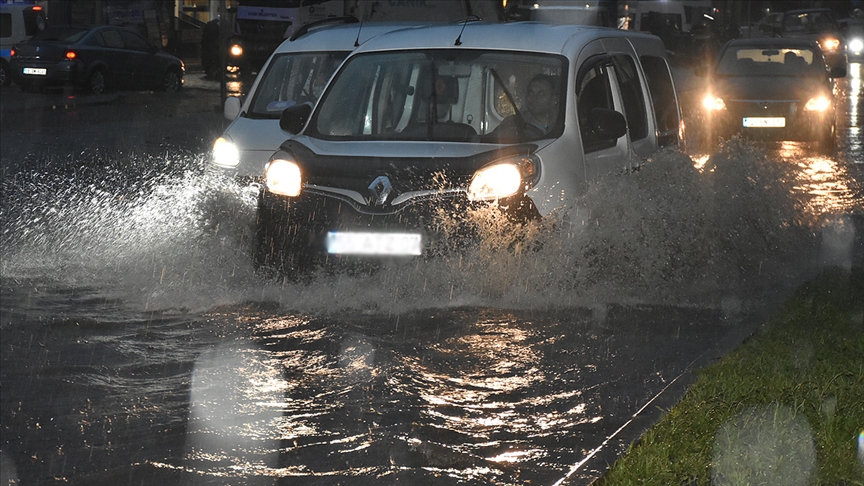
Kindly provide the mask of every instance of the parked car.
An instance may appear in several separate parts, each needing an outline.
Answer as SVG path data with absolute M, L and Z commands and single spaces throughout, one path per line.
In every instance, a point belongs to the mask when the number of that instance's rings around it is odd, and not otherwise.
M 241 181 L 256 183 L 262 181 L 264 168 L 270 158 L 287 136 L 279 127 L 279 118 L 284 109 L 302 103 L 314 104 L 333 73 L 349 53 L 358 45 L 382 33 L 412 26 L 416 24 L 380 22 L 361 25 L 355 17 L 340 17 L 314 22 L 302 27 L 280 45 L 267 61 L 244 100 L 232 96 L 225 101 L 223 115 L 232 122 L 214 143 L 210 161 L 212 167 Z
M 818 141 L 826 151 L 832 149 L 835 133 L 834 78 L 846 76 L 845 68 L 829 68 L 818 44 L 812 40 L 788 38 L 751 38 L 731 41 L 724 46 L 718 61 L 708 74 L 710 78 L 703 103 L 707 126 L 706 134 L 710 144 L 738 133 L 753 139 L 772 140 Z
M 11 4 L 0 4 L 0 85 L 8 86 L 12 81 L 11 69 L 9 64 L 12 46 L 25 41 L 35 34 L 45 29 L 47 25 L 45 15 L 41 6 L 37 5 Z
M 176 57 L 161 51 L 142 36 L 129 29 L 113 26 L 52 26 L 35 35 L 28 41 L 14 46 L 10 63 L 12 68 L 14 81 L 24 90 L 67 85 L 99 95 L 109 89 L 124 89 L 128 90 L 149 89 L 176 91 L 182 87 L 184 81 L 185 67 L 182 61 Z
M 466 22 L 395 31 L 377 36 L 355 50 L 337 71 L 315 107 L 304 103 L 284 110 L 279 125 L 291 136 L 267 163 L 265 186 L 259 196 L 254 257 L 257 266 L 292 276 L 324 261 L 430 257 L 476 240 L 475 210 L 501 216 L 510 229 L 547 217 L 572 203 L 592 181 L 606 174 L 628 171 L 662 146 L 676 146 L 680 135 L 680 112 L 663 41 L 653 35 L 608 28 L 521 22 L 499 24 Z
M 803 9 L 791 10 L 784 13 L 782 23 L 777 33 L 780 37 L 789 38 L 803 38 L 817 41 L 830 67 L 847 69 L 848 60 L 847 55 L 847 47 L 835 15 L 832 10 L 823 8 Z

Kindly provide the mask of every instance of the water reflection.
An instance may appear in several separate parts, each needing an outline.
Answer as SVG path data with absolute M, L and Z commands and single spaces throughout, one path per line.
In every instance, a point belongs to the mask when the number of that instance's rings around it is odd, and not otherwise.
M 846 85 L 840 98 L 844 103 L 846 116 L 838 120 L 838 128 L 841 133 L 845 130 L 849 132 L 842 137 L 848 140 L 850 145 L 849 150 L 851 160 L 856 164 L 864 164 L 864 134 L 861 130 L 862 126 L 862 114 L 861 110 L 862 102 L 862 83 L 864 83 L 864 65 L 860 63 L 849 63 L 847 76 L 842 84 Z
M 818 218 L 823 216 L 861 209 L 861 202 L 847 184 L 850 178 L 845 169 L 845 165 L 833 159 L 823 156 L 813 155 L 805 144 L 794 142 L 783 142 L 777 150 L 778 157 L 795 165 L 797 170 L 794 171 L 795 187 L 801 194 L 807 196 L 803 200 L 806 216 Z

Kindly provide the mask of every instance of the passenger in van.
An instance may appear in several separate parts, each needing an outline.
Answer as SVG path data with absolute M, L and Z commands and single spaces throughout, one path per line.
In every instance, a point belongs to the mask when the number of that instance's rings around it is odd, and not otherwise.
M 526 92 L 526 104 L 525 115 L 526 121 L 545 135 L 549 133 L 553 128 L 557 120 L 558 112 L 557 79 L 553 76 L 542 74 L 538 74 L 532 78 L 528 85 Z

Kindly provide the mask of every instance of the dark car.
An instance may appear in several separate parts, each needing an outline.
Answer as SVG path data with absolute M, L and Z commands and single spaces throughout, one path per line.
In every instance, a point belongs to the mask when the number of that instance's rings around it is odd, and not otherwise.
M 703 102 L 708 140 L 712 143 L 739 133 L 749 138 L 767 140 L 817 141 L 826 149 L 832 147 L 835 130 L 834 78 L 846 76 L 844 68 L 829 69 L 817 42 L 804 39 L 770 38 L 751 38 L 730 41 L 723 47 L 717 62 L 709 74 L 710 78 Z
M 800 9 L 787 11 L 784 15 L 778 31 L 779 37 L 792 38 L 801 38 L 815 40 L 822 49 L 828 64 L 832 68 L 838 67 L 846 69 L 848 61 L 846 44 L 833 10 L 828 9 Z
M 177 91 L 183 85 L 185 71 L 184 64 L 180 59 L 161 51 L 142 36 L 129 29 L 113 26 L 84 27 L 80 26 L 54 26 L 46 29 L 24 43 L 14 46 L 10 63 L 15 83 L 25 90 L 37 89 L 53 86 L 70 86 L 99 94 L 110 88 L 127 90 L 152 89 L 167 91 Z

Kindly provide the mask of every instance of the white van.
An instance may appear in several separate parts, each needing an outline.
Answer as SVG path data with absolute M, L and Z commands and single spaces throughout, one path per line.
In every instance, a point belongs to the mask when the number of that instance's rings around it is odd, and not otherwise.
M 255 261 L 258 266 L 273 266 L 288 274 L 335 255 L 367 258 L 433 255 L 452 245 L 451 236 L 472 234 L 470 217 L 458 222 L 460 216 L 485 208 L 500 211 L 517 224 L 546 217 L 571 203 L 586 190 L 587 183 L 608 173 L 625 172 L 660 148 L 679 144 L 681 117 L 666 52 L 660 38 L 647 34 L 608 28 L 526 22 L 494 24 L 480 22 L 433 26 L 392 32 L 374 38 L 353 52 L 340 67 L 315 107 L 299 106 L 286 110 L 279 124 L 291 135 L 267 165 L 265 188 L 260 193 Z M 458 229 L 439 223 L 442 215 L 466 226 Z
M 362 24 L 352 17 L 341 17 L 311 23 L 299 29 L 272 54 L 257 77 L 244 100 L 230 96 L 225 102 L 223 114 L 231 123 L 214 143 L 210 166 L 246 182 L 253 182 L 262 178 L 264 167 L 272 154 L 287 137 L 279 126 L 279 117 L 284 109 L 299 104 L 314 104 L 332 74 L 350 52 L 368 39 L 385 32 L 417 25 L 405 23 L 386 23 Z
M 0 4 L 0 85 L 7 86 L 11 83 L 11 72 L 9 63 L 11 58 L 11 49 L 16 44 L 25 42 L 32 36 L 46 28 L 46 18 L 42 7 L 38 5 L 8 4 Z

